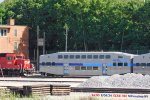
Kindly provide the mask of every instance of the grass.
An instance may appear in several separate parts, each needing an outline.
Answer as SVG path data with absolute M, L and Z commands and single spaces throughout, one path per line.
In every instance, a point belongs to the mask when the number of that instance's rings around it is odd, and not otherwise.
M 6 91 L 0 91 L 0 100 L 101 100 L 94 97 L 90 97 L 86 95 L 81 96 L 83 95 L 81 94 L 82 95 L 76 94 L 75 94 L 64 96 L 50 96 L 52 95 L 44 96 L 39 97 L 41 96 L 35 96 L 23 97 L 18 94 L 10 93 L 8 92 L 7 94 Z

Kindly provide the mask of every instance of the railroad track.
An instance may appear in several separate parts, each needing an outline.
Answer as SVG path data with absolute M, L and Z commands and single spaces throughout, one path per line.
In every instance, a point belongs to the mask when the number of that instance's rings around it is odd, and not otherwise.
M 5 81 L 20 82 L 54 82 L 67 83 L 82 83 L 84 81 L 46 81 L 34 80 L 0 80 L 0 82 Z
M 72 87 L 71 90 L 71 92 L 85 92 L 100 93 L 129 93 L 144 94 L 150 94 L 150 89 L 140 89 L 126 88 L 88 88 L 76 87 Z

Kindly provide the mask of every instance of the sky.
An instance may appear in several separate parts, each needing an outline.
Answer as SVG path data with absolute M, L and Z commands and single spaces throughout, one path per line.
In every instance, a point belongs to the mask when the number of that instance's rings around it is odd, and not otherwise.
M 0 3 L 3 1 L 5 0 L 0 0 Z

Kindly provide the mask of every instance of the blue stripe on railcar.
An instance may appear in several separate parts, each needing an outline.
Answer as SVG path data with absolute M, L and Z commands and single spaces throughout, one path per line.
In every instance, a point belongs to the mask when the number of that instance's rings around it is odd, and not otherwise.
M 134 65 L 132 63 L 128 63 L 128 66 L 125 67 L 130 67 Z
M 62 63 L 55 63 L 55 66 L 64 66 L 64 64 Z
M 136 66 L 136 63 L 133 63 L 133 67 Z
M 90 67 L 95 66 L 100 67 L 104 66 L 100 63 L 69 63 L 68 65 L 73 67 L 74 66 L 85 66 L 89 67 L 92 66 Z M 46 66 L 52 66 L 50 65 L 55 66 L 64 66 L 64 63 L 54 63 L 56 62 L 50 63 L 51 62 L 47 63 L 49 62 L 45 63 L 41 62 L 43 63 L 39 63 L 39 65 Z M 113 65 L 113 63 L 108 63 L 104 65 L 108 67 L 114 67 L 114 66 Z M 133 66 L 133 67 L 137 64 L 134 64 L 128 63 L 128 65 L 124 67 L 129 67 Z M 116 67 L 118 67 L 118 64 L 115 66 Z
M 69 63 L 69 66 L 83 66 L 83 64 L 81 63 Z
M 83 63 L 83 66 L 102 66 L 102 64 L 98 63 Z
M 113 67 L 113 64 L 112 63 L 108 63 L 107 66 L 108 67 Z

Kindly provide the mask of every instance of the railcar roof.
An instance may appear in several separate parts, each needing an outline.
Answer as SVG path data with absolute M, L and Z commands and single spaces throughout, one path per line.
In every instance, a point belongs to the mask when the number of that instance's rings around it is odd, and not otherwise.
M 119 54 L 132 55 L 136 55 L 135 54 L 131 54 L 122 52 L 94 52 L 90 51 L 92 52 L 56 52 L 59 53 L 87 53 L 85 54 L 89 53 L 93 53 L 97 54 L 101 53 L 112 54 L 110 53 Z
M 90 53 L 97 54 L 119 54 L 133 57 L 138 55 L 132 54 L 121 52 L 57 52 L 55 53 L 50 53 L 53 54 L 89 54 L 87 53 L 92 54 Z M 48 55 L 50 54 L 45 54 Z M 42 55 L 41 54 L 41 56 L 42 56 Z
M 150 53 L 148 53 L 139 55 L 140 56 L 145 56 L 150 55 Z

